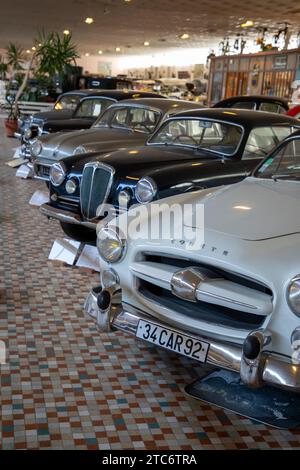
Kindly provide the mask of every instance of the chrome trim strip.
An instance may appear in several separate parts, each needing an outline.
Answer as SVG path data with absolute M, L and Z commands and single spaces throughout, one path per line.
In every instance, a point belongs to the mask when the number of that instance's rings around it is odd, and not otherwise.
M 96 230 L 97 225 L 98 221 L 93 223 L 93 222 L 84 221 L 80 219 L 80 216 L 76 215 L 73 213 L 55 208 L 50 206 L 49 204 L 43 204 L 40 208 L 41 213 L 47 217 L 53 219 L 58 220 L 62 222 L 71 224 L 84 226 L 91 229 Z

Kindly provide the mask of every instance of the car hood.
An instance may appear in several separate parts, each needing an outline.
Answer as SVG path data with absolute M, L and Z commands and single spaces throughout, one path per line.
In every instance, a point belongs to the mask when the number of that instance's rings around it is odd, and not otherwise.
M 55 120 L 59 119 L 61 120 L 70 119 L 72 116 L 74 111 L 72 110 L 54 110 L 50 111 L 44 112 L 34 114 L 33 119 L 33 123 L 37 122 L 38 123 L 44 123 L 50 120 Z
M 296 182 L 265 180 L 249 177 L 241 182 L 233 185 L 212 190 L 207 190 L 185 195 L 182 202 L 179 197 L 174 197 L 181 204 L 193 204 L 193 214 L 197 210 L 196 204 L 204 204 L 205 234 L 212 230 L 237 238 L 251 241 L 272 239 L 293 234 L 300 233 L 300 206 L 299 202 L 300 190 L 300 184 Z M 187 222 L 186 226 L 193 226 L 193 222 Z
M 147 134 L 118 129 L 104 128 L 97 128 L 93 127 L 90 129 L 64 133 L 62 132 L 42 137 L 43 151 L 39 158 L 46 158 L 53 161 L 72 156 L 75 148 L 83 146 L 82 153 L 87 152 L 93 152 L 97 151 L 102 152 L 108 152 L 112 150 L 119 150 L 123 149 L 122 143 L 126 144 L 125 147 L 142 144 L 148 139 L 149 135 Z

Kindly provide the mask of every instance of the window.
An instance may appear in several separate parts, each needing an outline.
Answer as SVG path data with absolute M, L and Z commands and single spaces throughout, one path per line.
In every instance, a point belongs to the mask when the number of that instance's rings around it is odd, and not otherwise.
M 131 129 L 135 131 L 146 133 L 153 133 L 160 119 L 161 115 L 160 113 L 149 109 L 135 106 L 128 107 L 114 108 L 106 112 L 97 123 L 97 126 L 109 126 L 119 128 L 127 128 Z
M 300 138 L 292 140 L 285 145 L 277 152 L 264 161 L 257 171 L 255 176 L 261 178 L 272 178 L 275 174 L 282 177 L 291 178 L 300 177 Z
M 239 109 L 244 109 L 255 110 L 256 106 L 256 103 L 252 101 L 242 101 L 240 102 L 235 102 L 229 106 L 232 108 Z
M 276 113 L 282 113 L 280 114 L 286 113 L 286 112 L 285 108 L 278 103 L 266 102 L 262 102 L 259 107 L 259 110 L 262 111 Z
M 155 136 L 151 139 L 150 143 L 157 144 L 191 146 L 217 153 L 230 156 L 236 152 L 242 138 L 243 130 L 240 126 L 227 123 L 218 122 L 201 119 L 173 119 L 166 123 Z
M 253 129 L 250 133 L 244 150 L 243 157 L 244 161 L 245 159 L 260 158 L 266 156 L 276 146 L 285 138 L 289 136 L 294 130 L 291 126 L 283 127 L 275 126 L 273 127 L 258 127 Z
M 58 110 L 66 109 L 75 110 L 81 98 L 81 96 L 79 95 L 65 95 L 67 96 L 62 96 L 60 100 L 55 104 L 55 109 Z
M 112 100 L 110 100 L 103 98 L 94 98 L 92 99 L 84 99 L 80 104 L 75 114 L 76 119 L 77 118 L 87 118 L 98 117 L 106 108 L 112 104 Z

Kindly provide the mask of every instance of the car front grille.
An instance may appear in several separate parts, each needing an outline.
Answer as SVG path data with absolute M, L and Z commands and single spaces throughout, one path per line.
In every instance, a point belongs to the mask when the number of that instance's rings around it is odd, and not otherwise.
M 80 194 L 81 211 L 84 218 L 88 220 L 91 220 L 97 217 L 97 210 L 101 205 L 105 203 L 109 194 L 113 181 L 114 169 L 106 164 L 98 163 L 88 163 L 84 169 L 81 183 Z
M 51 167 L 48 165 L 44 165 L 36 163 L 35 162 L 34 167 L 35 176 L 38 178 L 46 180 L 49 180 L 50 176 L 50 171 Z
M 198 321 L 211 326 L 217 325 L 225 328 L 249 331 L 262 327 L 271 315 L 273 307 L 273 293 L 269 288 L 260 282 L 210 265 L 199 263 L 194 260 L 173 258 L 168 256 L 142 252 L 138 254 L 139 262 L 132 264 L 131 268 L 138 290 L 138 296 L 147 301 L 159 312 L 168 310 L 180 315 L 186 323 Z M 205 295 L 205 288 L 200 285 L 198 298 L 193 302 L 180 298 L 174 294 L 171 287 L 173 274 L 192 267 L 203 271 L 208 270 L 212 273 L 212 280 L 208 282 L 210 286 L 208 290 L 210 297 Z M 223 292 L 221 297 L 217 295 L 211 295 L 218 284 L 218 280 L 222 285 Z M 249 304 L 240 302 L 243 297 L 249 299 Z

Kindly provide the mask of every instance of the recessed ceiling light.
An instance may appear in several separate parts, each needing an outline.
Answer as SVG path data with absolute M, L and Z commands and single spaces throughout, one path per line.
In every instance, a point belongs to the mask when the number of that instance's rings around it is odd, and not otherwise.
M 92 17 L 88 17 L 85 19 L 85 23 L 90 25 L 91 24 L 95 23 L 94 22 L 94 19 Z
M 88 57 L 91 55 L 89 53 L 85 53 L 85 56 Z
M 26 50 L 26 53 L 29 54 L 31 53 L 31 50 Z
M 241 27 L 245 28 L 246 27 L 252 27 L 254 24 L 255 23 L 251 20 L 247 20 L 247 21 L 241 24 Z
M 70 35 L 70 30 L 67 29 L 63 31 L 63 34 L 66 35 Z
M 42 43 L 39 43 L 38 46 L 41 47 L 42 47 Z
M 184 33 L 181 35 L 180 34 L 180 39 L 184 40 L 189 39 L 190 36 L 188 35 L 190 34 Z
M 103 53 L 102 49 L 101 51 L 100 49 L 98 52 L 99 55 L 102 55 Z
M 132 1 L 130 0 L 124 0 L 126 4 L 127 3 L 130 3 Z
M 36 47 L 34 45 L 32 48 L 32 51 L 36 51 Z
M 145 48 L 146 47 L 150 46 L 150 42 L 149 41 L 145 41 L 144 44 Z
M 120 47 L 116 47 L 115 51 L 118 52 L 122 51 L 121 50 Z

